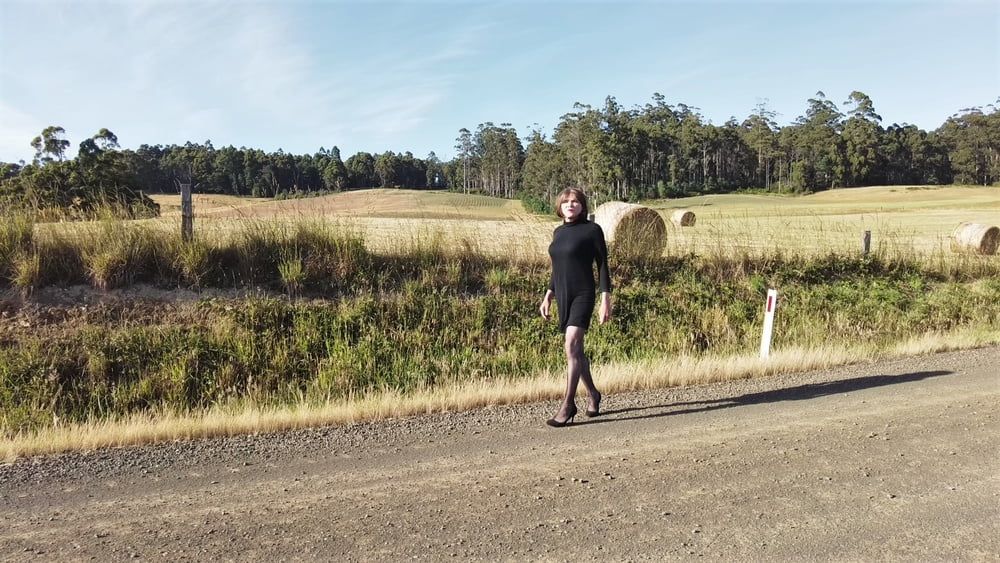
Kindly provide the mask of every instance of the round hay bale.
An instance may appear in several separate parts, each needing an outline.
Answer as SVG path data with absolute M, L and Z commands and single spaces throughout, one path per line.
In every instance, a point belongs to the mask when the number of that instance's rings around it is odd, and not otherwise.
M 659 213 L 645 206 L 617 201 L 611 201 L 600 205 L 594 212 L 594 221 L 601 227 L 610 246 L 614 248 L 615 252 L 630 255 L 657 256 L 662 254 L 666 240 L 666 225 Z
M 672 222 L 677 225 L 683 227 L 695 225 L 696 218 L 695 213 L 689 210 L 679 209 L 673 212 L 671 216 Z
M 1000 242 L 1000 227 L 967 222 L 962 222 L 955 230 L 953 234 L 952 249 L 958 251 L 973 252 L 985 255 L 994 255 Z

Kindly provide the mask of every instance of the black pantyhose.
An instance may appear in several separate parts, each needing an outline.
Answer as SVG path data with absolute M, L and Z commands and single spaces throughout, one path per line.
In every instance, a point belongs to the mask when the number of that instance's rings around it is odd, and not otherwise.
M 584 351 L 584 343 L 585 329 L 574 326 L 567 327 L 565 346 L 565 350 L 567 361 L 567 385 L 563 403 L 556 417 L 556 421 L 565 421 L 576 413 L 575 398 L 578 384 L 582 381 L 589 396 L 588 410 L 596 410 L 601 396 L 594 383 L 590 369 L 590 363 Z

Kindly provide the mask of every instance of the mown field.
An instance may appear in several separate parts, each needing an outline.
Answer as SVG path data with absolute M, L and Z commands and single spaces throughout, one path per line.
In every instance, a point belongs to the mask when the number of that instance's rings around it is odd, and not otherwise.
M 701 196 L 681 200 L 649 202 L 651 207 L 664 211 L 682 207 L 694 211 L 698 217 L 696 228 L 676 229 L 670 248 L 706 251 L 721 247 L 821 254 L 829 252 L 852 252 L 861 248 L 862 234 L 868 229 L 872 235 L 872 250 L 890 253 L 916 253 L 922 255 L 950 254 L 952 232 L 962 221 L 1000 225 L 1000 190 L 987 187 L 958 187 L 894 186 L 833 190 L 800 197 L 759 195 Z
M 299 200 L 244 202 L 212 197 L 196 200 L 196 241 L 184 245 L 168 198 L 159 198 L 166 216 L 155 220 L 36 225 L 15 216 L 3 224 L 0 236 L 0 457 L 85 447 L 282 428 L 557 397 L 563 360 L 561 334 L 537 315 L 537 304 L 548 281 L 547 243 L 555 221 L 525 213 L 518 202 L 455 194 L 378 190 Z M 997 257 L 952 253 L 946 238 L 960 220 L 1000 223 L 1000 198 L 985 188 L 948 187 L 932 189 L 874 188 L 836 191 L 797 198 L 737 195 L 647 202 L 667 216 L 676 207 L 697 212 L 696 227 L 670 227 L 663 256 L 629 259 L 612 254 L 616 309 L 614 322 L 592 329 L 587 342 L 599 379 L 607 390 L 687 384 L 795 370 L 900 354 L 1000 342 L 1000 262 Z M 781 292 L 772 359 L 757 361 L 764 293 L 772 286 Z M 860 230 L 873 230 L 873 253 L 860 255 Z
M 872 251 L 897 254 L 950 255 L 952 230 L 963 221 L 1000 225 L 1000 189 L 985 187 L 953 186 L 945 187 L 895 186 L 833 190 L 805 196 L 755 195 L 730 194 L 641 202 L 662 213 L 669 226 L 665 254 L 748 252 L 778 252 L 809 255 L 859 251 L 864 230 L 872 231 Z M 362 235 L 371 248 L 395 248 L 401 243 L 443 235 L 447 242 L 462 246 L 474 245 L 485 252 L 506 253 L 511 249 L 543 256 L 557 219 L 528 214 L 518 202 L 473 195 L 399 190 L 367 190 L 323 197 L 281 201 L 251 200 L 221 196 L 195 196 L 194 208 L 200 227 L 211 233 L 231 230 L 240 221 L 264 220 L 282 223 L 320 219 L 347 227 Z M 160 222 L 174 227 L 179 217 L 179 195 L 153 196 L 166 212 Z M 669 223 L 670 213 L 676 209 L 689 209 L 697 214 L 696 226 L 680 228 Z

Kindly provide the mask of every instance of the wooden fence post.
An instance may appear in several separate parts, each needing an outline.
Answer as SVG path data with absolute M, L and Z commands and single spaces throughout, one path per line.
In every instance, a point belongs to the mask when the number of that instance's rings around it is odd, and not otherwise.
M 190 183 L 180 183 L 182 220 L 181 227 L 181 233 L 182 241 L 186 243 L 193 240 L 193 228 L 192 189 Z
M 865 230 L 863 236 L 862 242 L 863 248 L 863 256 L 867 257 L 870 251 L 871 235 L 871 230 Z

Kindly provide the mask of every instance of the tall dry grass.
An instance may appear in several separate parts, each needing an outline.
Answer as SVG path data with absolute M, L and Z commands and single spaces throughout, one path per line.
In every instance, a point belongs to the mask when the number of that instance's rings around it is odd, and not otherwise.
M 0 223 L 0 281 L 5 277 L 9 278 L 16 267 L 16 262 L 22 258 L 24 254 L 30 252 L 34 230 L 34 220 L 30 215 L 16 211 L 0 209 L 0 215 L 3 219 Z

